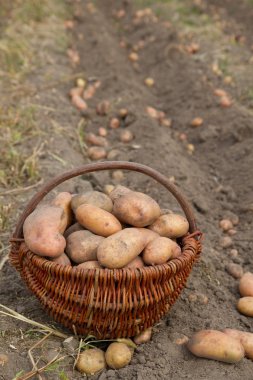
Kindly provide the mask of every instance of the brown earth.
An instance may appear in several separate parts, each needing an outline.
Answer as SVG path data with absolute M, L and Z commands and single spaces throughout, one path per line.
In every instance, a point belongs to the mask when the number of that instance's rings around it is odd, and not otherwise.
M 108 132 L 109 150 L 117 150 L 116 159 L 139 162 L 151 166 L 174 180 L 193 204 L 199 227 L 204 234 L 204 246 L 202 258 L 195 267 L 181 296 L 167 316 L 154 329 L 152 341 L 138 348 L 130 365 L 118 371 L 110 370 L 98 375 L 93 379 L 192 379 L 197 380 L 228 379 L 252 379 L 253 363 L 246 358 L 235 365 L 197 358 L 190 354 L 185 347 L 176 344 L 175 340 L 183 335 L 189 336 L 201 329 L 213 329 L 236 328 L 252 332 L 252 320 L 239 314 L 235 306 L 239 297 L 238 282 L 225 269 L 226 265 L 233 262 L 242 266 L 244 271 L 253 271 L 252 242 L 253 180 L 252 176 L 253 156 L 252 150 L 253 136 L 253 87 L 251 39 L 253 28 L 248 19 L 253 6 L 245 0 L 238 6 L 236 1 L 186 1 L 183 8 L 177 1 L 160 2 L 136 1 L 141 8 L 153 3 L 151 15 L 138 19 L 131 1 L 99 0 L 93 3 L 73 1 L 71 5 L 73 11 L 74 27 L 69 33 L 71 47 L 79 52 L 81 62 L 72 69 L 65 55 L 46 47 L 48 61 L 32 72 L 27 80 L 29 90 L 24 97 L 23 104 L 33 102 L 40 106 L 35 122 L 44 134 L 20 145 L 25 150 L 38 141 L 45 144 L 38 158 L 40 177 L 46 180 L 60 172 L 89 161 L 86 150 L 85 135 L 88 131 L 96 133 L 100 126 L 107 127 L 108 121 L 123 106 L 131 112 L 122 128 L 126 127 L 134 133 L 136 139 L 130 144 L 119 143 L 120 129 Z M 0 352 L 9 355 L 9 364 L 1 368 L 0 379 L 12 379 L 18 371 L 32 369 L 26 352 L 38 338 L 35 332 L 29 332 L 30 327 L 21 322 L 1 317 Z M 45 323 L 54 323 L 44 313 L 38 302 L 27 289 L 13 268 L 7 262 L 1 271 L 0 286 L 1 303 L 32 319 Z M 72 106 L 67 95 L 73 83 L 75 74 L 90 80 L 94 77 L 102 83 L 93 98 L 87 101 L 89 108 L 88 115 L 80 116 Z M 167 192 L 150 179 L 140 174 L 126 172 L 122 183 L 134 189 L 146 192 L 154 197 L 162 206 L 179 210 L 178 206 Z M 90 186 L 101 189 L 105 184 L 117 182 L 110 173 L 105 172 L 70 182 L 59 188 L 78 193 Z M 223 216 L 235 214 L 240 218 L 231 247 L 224 249 L 219 244 L 222 233 L 217 224 Z M 81 374 L 72 370 L 73 360 L 71 356 L 43 377 L 49 379 L 80 379 Z M 34 188 L 20 194 L 2 196 L 2 200 L 21 210 L 34 192 Z M 42 362 L 52 358 L 54 348 L 61 348 L 61 340 L 50 337 L 41 350 L 36 351 Z M 163 126 L 146 114 L 147 105 L 165 112 L 172 121 L 172 127 Z M 216 88 L 225 89 L 232 99 L 232 105 L 226 109 L 219 105 L 220 98 L 213 94 Z M 100 100 L 109 100 L 112 105 L 108 116 L 98 116 L 94 110 Z M 14 226 L 17 215 L 13 211 L 7 231 L 3 231 L 3 243 L 7 245 L 7 235 Z M 201 47 L 195 54 L 190 54 L 186 49 L 194 41 Z M 139 56 L 138 62 L 132 64 L 127 55 L 135 49 Z M 202 117 L 203 125 L 193 128 L 190 124 L 195 117 Z M 148 76 L 156 81 L 151 89 L 143 83 Z M 44 85 L 45 77 L 53 78 L 50 86 Z M 119 19 L 116 12 L 125 9 L 125 16 Z M 136 46 L 139 40 L 144 41 L 144 47 L 138 50 Z M 235 258 L 231 253 L 232 247 L 239 251 Z

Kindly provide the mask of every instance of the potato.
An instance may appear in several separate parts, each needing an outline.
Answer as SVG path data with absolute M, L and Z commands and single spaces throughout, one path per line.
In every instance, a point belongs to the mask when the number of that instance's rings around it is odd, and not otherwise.
M 80 269 L 93 269 L 102 268 L 102 267 L 98 261 L 94 260 L 92 261 L 87 261 L 82 263 L 76 266 L 78 267 L 75 268 Z
M 117 185 L 110 193 L 109 195 L 112 201 L 115 202 L 115 200 L 127 194 L 132 192 L 131 190 L 126 187 L 119 185 Z
M 253 273 L 249 272 L 246 272 L 241 278 L 239 284 L 239 289 L 241 296 L 246 297 L 244 296 L 249 296 L 253 297 Z
M 247 316 L 252 317 L 253 317 L 253 297 L 242 297 L 244 298 L 240 298 L 237 304 L 237 308 L 240 313 Z
M 166 263 L 168 260 L 172 258 L 173 251 L 175 250 L 175 242 L 168 238 L 164 237 L 158 237 L 147 245 L 144 250 L 142 256 L 144 263 L 150 265 L 157 265 Z
M 90 204 L 83 204 L 77 208 L 75 213 L 77 221 L 83 226 L 94 233 L 101 236 L 107 237 L 121 230 L 122 230 L 122 226 L 115 216 L 104 210 Z
M 64 233 L 64 236 L 66 240 L 68 236 L 74 232 L 84 230 L 84 229 L 79 223 L 75 223 L 68 228 L 67 229 Z
M 150 327 L 134 337 L 134 342 L 138 345 L 149 342 L 151 340 L 152 332 L 152 327 Z
M 144 228 L 138 228 L 138 229 L 143 235 L 146 241 L 146 245 L 150 243 L 152 241 L 160 236 L 160 235 L 148 229 Z
M 203 330 L 194 334 L 186 345 L 190 352 L 199 357 L 216 360 L 229 363 L 235 363 L 241 360 L 244 356 L 244 351 L 243 347 L 239 341 L 227 335 L 222 332 L 214 330 Z
M 51 201 L 50 205 L 61 207 L 64 211 L 65 218 L 62 221 L 63 225 L 62 226 L 61 232 L 64 232 L 67 227 L 71 224 L 73 215 L 72 213 L 71 206 L 71 202 L 72 196 L 70 193 L 66 192 L 61 192 Z
M 81 194 L 73 196 L 71 203 L 71 206 L 74 212 L 75 212 L 78 207 L 83 204 L 90 204 L 94 206 L 98 207 L 106 211 L 111 212 L 113 207 L 112 201 L 111 200 L 109 196 L 101 192 L 95 191 L 89 191 L 82 194 Z
M 228 335 L 235 339 L 239 340 L 244 348 L 246 357 L 247 357 L 252 360 L 253 360 L 253 333 L 241 331 L 239 330 L 230 329 L 226 329 L 222 331 Z
M 97 250 L 99 245 L 104 239 L 103 237 L 92 234 L 90 231 L 85 230 L 81 231 L 77 231 L 71 234 L 67 239 L 66 252 L 73 262 L 80 264 L 84 262 L 89 261 L 97 260 Z
M 164 237 L 172 238 L 176 238 L 184 236 L 188 231 L 189 229 L 189 224 L 187 220 L 182 216 L 177 214 L 166 214 L 161 216 L 151 224 L 148 228 L 155 232 Z
M 56 263 L 61 265 L 68 266 L 70 265 L 71 267 L 71 263 L 68 257 L 65 253 L 62 253 L 61 255 L 55 258 L 51 258 L 50 262 L 51 261 L 52 261 Z
M 182 253 L 180 246 L 173 240 L 171 239 L 174 243 L 175 244 L 173 250 L 172 249 L 172 254 L 171 259 L 174 259 L 179 257 Z
M 113 214 L 122 222 L 137 227 L 144 227 L 149 225 L 153 223 L 160 215 L 161 211 L 159 206 L 157 202 L 147 195 L 139 192 L 130 192 L 118 198 L 114 201 L 113 210 Z
M 123 343 L 113 342 L 115 343 L 111 343 L 107 349 L 105 354 L 105 358 L 106 362 L 109 367 L 114 369 L 118 369 L 122 368 L 126 366 L 130 363 L 132 357 L 132 353 L 131 349 L 125 344 Z
M 134 269 L 144 267 L 144 263 L 141 257 L 139 256 L 137 256 L 137 257 L 126 265 L 125 268 L 130 268 Z
M 76 367 L 81 373 L 85 373 L 87 375 L 92 375 L 102 370 L 106 367 L 105 354 L 101 349 L 96 348 L 92 348 L 84 351 L 79 355 L 76 365 Z
M 46 205 L 45 206 L 41 206 L 33 211 L 26 219 L 23 226 L 23 230 L 24 238 L 25 242 L 30 250 L 40 256 L 55 257 L 60 256 L 64 251 L 66 244 L 66 240 L 61 234 L 63 226 L 63 220 L 65 220 L 65 215 L 64 211 L 61 207 Z
M 116 268 L 123 268 L 137 257 L 141 252 L 145 246 L 145 240 L 142 233 L 138 229 L 134 228 L 127 228 L 105 239 L 99 246 L 97 252 L 97 258 L 101 265 L 107 268 L 113 269 Z

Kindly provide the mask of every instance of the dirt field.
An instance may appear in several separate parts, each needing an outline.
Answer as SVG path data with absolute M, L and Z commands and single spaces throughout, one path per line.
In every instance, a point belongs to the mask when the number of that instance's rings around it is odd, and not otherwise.
M 239 297 L 238 282 L 227 270 L 228 263 L 236 263 L 246 271 L 253 271 L 252 217 L 253 213 L 253 152 L 253 4 L 251 0 L 191 0 L 182 2 L 175 0 L 62 1 L 14 1 L 9 5 L 0 0 L 0 95 L 0 143 L 1 149 L 0 172 L 0 224 L 1 230 L 0 253 L 0 303 L 36 321 L 57 326 L 44 312 L 36 299 L 27 289 L 17 273 L 6 260 L 9 247 L 8 240 L 20 212 L 42 183 L 63 171 L 89 162 L 85 137 L 88 132 L 97 133 L 99 127 L 107 127 L 110 118 L 116 115 L 120 108 L 128 108 L 129 114 L 119 129 L 108 129 L 107 159 L 133 161 L 149 165 L 167 176 L 180 187 L 193 205 L 199 228 L 204 234 L 204 246 L 201 260 L 194 268 L 184 291 L 169 313 L 154 329 L 152 341 L 138 348 L 130 365 L 118 371 L 109 370 L 92 378 L 101 380 L 126 379 L 167 379 L 222 380 L 252 379 L 253 363 L 245 358 L 236 365 L 196 358 L 184 347 L 176 343 L 177 338 L 188 336 L 201 329 L 214 329 L 235 328 L 252 332 L 253 326 L 252 319 L 239 314 L 235 308 Z M 0 380 L 18 379 L 18 373 L 24 374 L 33 368 L 26 351 L 42 337 L 31 325 L 0 315 L 0 353 L 8 356 L 9 362 L 0 367 Z M 162 207 L 180 211 L 179 207 L 165 189 L 141 174 L 124 172 L 124 178 L 120 178 L 114 173 L 103 172 L 66 182 L 57 189 L 79 192 L 92 188 L 103 189 L 103 185 L 121 183 L 134 189 L 146 192 L 155 198 Z M 88 83 L 101 82 L 94 95 L 87 101 L 89 111 L 81 113 L 72 105 L 68 94 L 78 78 L 84 78 Z M 74 358 L 70 356 L 50 369 L 43 374 L 43 379 L 78 379 L 83 377 L 73 369 Z M 41 366 L 52 359 L 59 349 L 63 355 L 62 339 L 51 337 L 33 353 Z M 229 247 L 222 249 L 221 240 L 224 235 L 219 227 L 219 221 L 225 216 L 240 218 Z M 97 103 L 109 99 L 111 106 L 108 116 L 99 116 L 96 112 Z M 167 122 L 161 123 L 146 112 L 147 106 L 165 112 Z M 129 144 L 120 143 L 119 136 L 124 127 L 134 132 L 135 139 Z M 199 126 L 191 126 L 194 118 L 202 118 Z M 217 88 L 226 91 L 225 99 L 218 95 Z M 151 77 L 155 83 L 150 87 L 144 81 Z M 147 12 L 136 12 L 149 7 Z

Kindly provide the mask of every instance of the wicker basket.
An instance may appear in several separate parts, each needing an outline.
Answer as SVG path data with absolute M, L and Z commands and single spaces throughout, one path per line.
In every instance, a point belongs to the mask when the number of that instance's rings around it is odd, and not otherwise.
M 80 335 L 92 334 L 99 338 L 131 337 L 156 323 L 167 312 L 178 297 L 184 287 L 193 265 L 200 253 L 201 249 L 199 238 L 201 234 L 197 229 L 194 217 L 191 208 L 179 191 L 165 176 L 146 166 L 134 163 L 117 161 L 119 162 L 102 162 L 88 165 L 66 172 L 47 183 L 29 202 L 19 220 L 11 241 L 10 261 L 20 273 L 27 285 L 40 301 L 50 316 L 63 325 Z M 182 255 L 166 264 L 135 269 L 100 269 L 78 270 L 73 267 L 65 267 L 33 254 L 24 243 L 23 234 L 23 224 L 25 219 L 35 208 L 48 192 L 61 183 L 73 177 L 87 173 L 111 169 L 125 169 L 140 172 L 150 176 L 161 184 L 174 195 L 184 211 L 190 226 L 190 232 L 182 241 Z

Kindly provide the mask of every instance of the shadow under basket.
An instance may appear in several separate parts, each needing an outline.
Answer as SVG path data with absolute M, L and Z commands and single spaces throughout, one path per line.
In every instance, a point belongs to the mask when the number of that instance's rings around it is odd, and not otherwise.
M 96 336 L 98 339 L 132 337 L 156 323 L 165 315 L 176 300 L 184 287 L 193 265 L 201 253 L 200 233 L 197 229 L 192 209 L 177 187 L 170 182 L 167 178 L 155 170 L 141 164 L 119 161 L 111 162 L 107 161 L 83 166 L 64 173 L 48 182 L 29 202 L 19 220 L 11 241 L 10 262 L 20 273 L 28 287 L 36 296 L 52 318 L 78 335 L 85 335 L 90 334 Z M 76 176 L 96 171 L 114 169 L 125 169 L 140 172 L 152 177 L 172 193 L 182 207 L 190 226 L 189 234 L 182 239 L 182 254 L 177 258 L 172 260 L 165 264 L 134 269 L 125 268 L 121 269 L 98 269 L 78 270 L 74 267 L 60 265 L 52 262 L 31 252 L 26 245 L 23 238 L 23 224 L 28 215 L 32 212 L 45 195 L 62 182 Z

